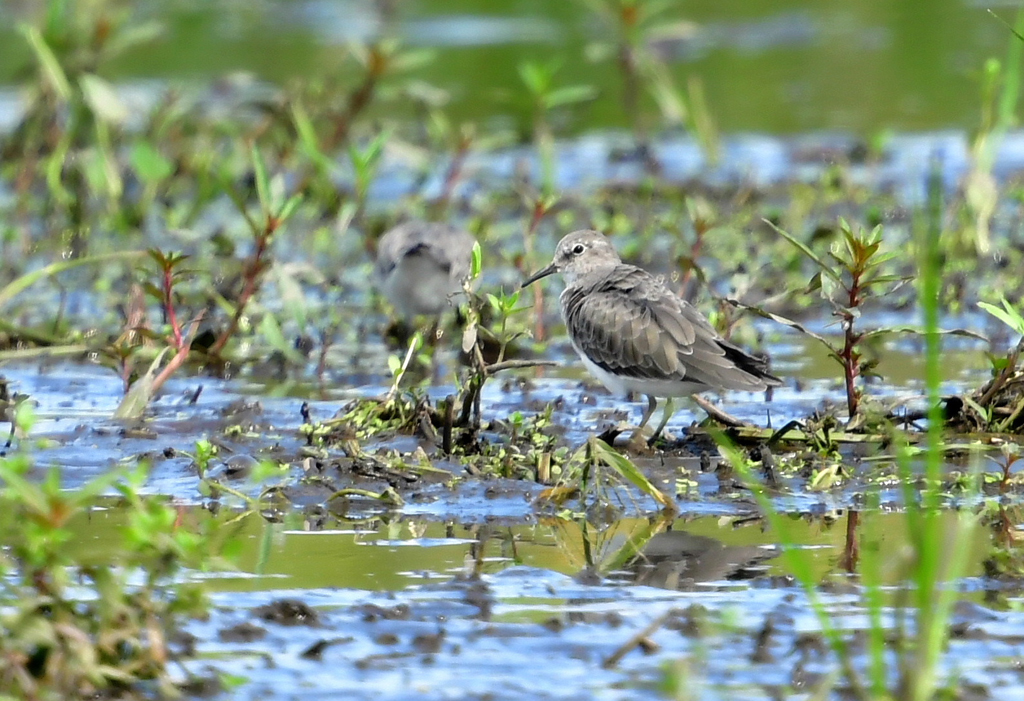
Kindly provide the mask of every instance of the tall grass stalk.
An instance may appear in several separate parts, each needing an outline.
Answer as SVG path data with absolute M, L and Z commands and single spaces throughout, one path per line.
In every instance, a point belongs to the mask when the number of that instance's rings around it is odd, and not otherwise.
M 925 329 L 925 380 L 929 412 L 929 422 L 925 451 L 925 485 L 919 497 L 914 492 L 914 481 L 908 449 L 904 445 L 897 451 L 909 532 L 913 548 L 913 558 L 910 563 L 910 581 L 916 617 L 914 631 L 916 637 L 912 655 L 902 659 L 899 697 L 917 701 L 932 699 L 939 688 L 939 670 L 942 653 L 948 641 L 950 616 L 956 596 L 955 581 L 963 574 L 966 564 L 966 545 L 975 527 L 976 517 L 962 513 L 956 517 L 954 534 L 944 532 L 940 507 L 942 488 L 943 419 L 940 398 L 942 378 L 939 321 L 939 299 L 942 277 L 942 248 L 943 210 L 941 174 L 936 167 L 929 178 L 925 225 L 918 227 L 919 300 Z
M 972 145 L 973 165 L 966 182 L 966 199 L 975 219 L 975 247 L 978 253 L 984 254 L 990 251 L 990 221 L 995 212 L 998 196 L 998 186 L 991 173 L 996 151 L 1008 130 L 1017 123 L 1016 115 L 1020 92 L 1021 62 L 1024 57 L 1024 7 L 1018 11 L 1015 21 L 1012 26 L 989 9 L 991 14 L 1005 24 L 1013 36 L 1007 49 L 1005 64 L 1001 66 L 997 58 L 989 58 L 985 65 L 982 78 L 982 106 L 981 123 Z

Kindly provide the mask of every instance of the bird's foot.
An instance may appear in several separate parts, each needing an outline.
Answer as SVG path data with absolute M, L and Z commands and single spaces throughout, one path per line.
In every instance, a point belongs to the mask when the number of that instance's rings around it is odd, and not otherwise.
M 679 443 L 680 439 L 679 437 L 666 431 L 662 431 L 661 433 L 650 436 L 646 441 L 647 447 L 653 450 L 657 446 L 664 448 L 671 448 L 675 446 Z
M 633 429 L 634 427 L 621 421 L 620 423 L 608 427 L 597 436 L 598 439 L 604 441 L 608 446 L 613 446 L 616 439 L 624 433 Z
M 636 427 L 632 432 L 626 446 L 629 451 L 635 453 L 646 454 L 651 452 L 651 445 L 649 441 L 643 434 L 642 429 Z

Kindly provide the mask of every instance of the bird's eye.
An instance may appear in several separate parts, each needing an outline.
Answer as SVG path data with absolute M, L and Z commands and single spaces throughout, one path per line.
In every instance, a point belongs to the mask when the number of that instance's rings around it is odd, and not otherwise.
M 583 253 L 586 247 L 582 244 L 576 244 L 571 251 L 575 255 L 579 255 Z

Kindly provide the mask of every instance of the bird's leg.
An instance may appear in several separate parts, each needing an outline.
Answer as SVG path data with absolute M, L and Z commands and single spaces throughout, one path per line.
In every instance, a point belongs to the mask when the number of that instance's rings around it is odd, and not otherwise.
M 648 407 L 643 414 L 640 422 L 636 429 L 637 434 L 639 434 L 649 421 L 657 406 L 657 400 L 655 396 L 651 395 L 647 395 L 648 403 Z
M 642 431 L 649 421 L 657 406 L 657 400 L 655 396 L 647 394 L 648 405 L 646 409 L 643 413 L 639 424 L 632 432 L 628 441 L 628 445 L 631 449 L 642 452 L 646 450 L 648 444 L 643 439 Z
M 672 397 L 667 397 L 661 421 L 654 433 L 648 441 L 649 446 L 653 445 L 664 429 L 674 413 L 674 403 Z

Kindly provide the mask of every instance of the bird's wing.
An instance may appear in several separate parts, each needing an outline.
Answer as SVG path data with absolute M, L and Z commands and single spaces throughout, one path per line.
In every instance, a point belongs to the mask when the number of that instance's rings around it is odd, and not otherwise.
M 662 281 L 643 270 L 632 266 L 620 265 L 614 271 L 591 283 L 567 288 L 562 298 L 563 314 L 574 344 L 600 367 L 612 373 L 643 379 L 685 380 L 723 389 L 760 390 L 767 386 L 762 373 L 755 370 L 756 360 L 722 339 L 702 315 L 667 289 Z

